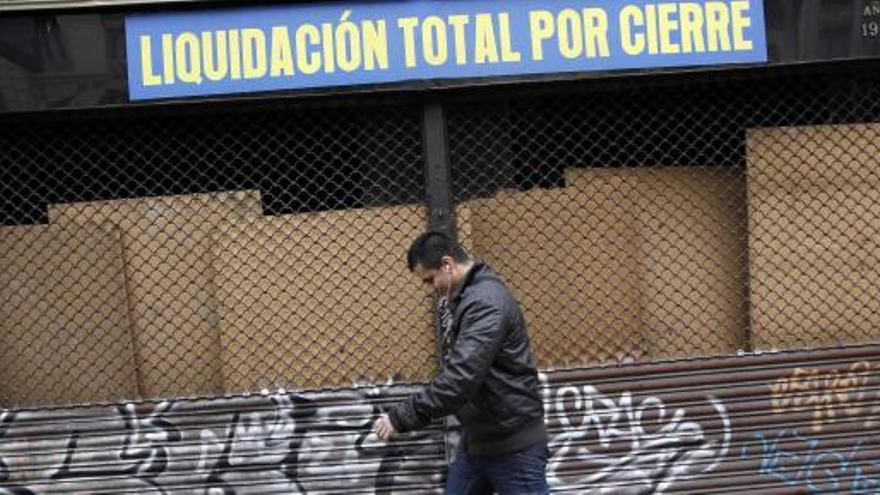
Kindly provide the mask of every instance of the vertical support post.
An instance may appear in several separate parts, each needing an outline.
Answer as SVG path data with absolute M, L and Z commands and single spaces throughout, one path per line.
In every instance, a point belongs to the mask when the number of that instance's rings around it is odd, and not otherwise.
M 440 102 L 428 102 L 423 106 L 422 130 L 427 202 L 429 211 L 427 225 L 430 230 L 443 232 L 455 238 L 456 234 L 451 183 L 451 164 L 449 154 L 445 110 Z M 444 422 L 444 433 L 445 453 L 447 465 L 451 463 L 459 441 L 460 427 L 448 417 Z M 440 322 L 438 317 L 434 322 L 438 331 L 437 346 L 439 366 L 443 365 Z
M 427 200 L 429 210 L 428 229 L 446 233 L 454 238 L 456 234 L 455 230 L 452 199 L 451 176 L 451 168 L 448 145 L 445 110 L 439 102 L 428 102 L 423 108 L 422 130 Z

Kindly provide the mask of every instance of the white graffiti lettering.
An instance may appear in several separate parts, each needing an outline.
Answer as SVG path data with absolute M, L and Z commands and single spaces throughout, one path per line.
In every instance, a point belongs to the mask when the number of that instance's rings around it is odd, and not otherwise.
M 35 495 L 45 493 L 135 492 L 156 495 L 174 494 L 227 495 L 269 491 L 281 493 L 321 493 L 353 486 L 379 494 L 390 495 L 401 487 L 441 486 L 444 460 L 443 431 L 436 427 L 418 433 L 403 435 L 391 442 L 380 442 L 372 432 L 372 425 L 382 412 L 381 403 L 402 398 L 403 390 L 393 393 L 380 389 L 343 392 L 268 395 L 208 401 L 190 401 L 132 404 L 68 412 L 23 411 L 19 425 L 15 413 L 0 410 L 0 495 Z M 13 426 L 22 441 L 9 442 L 4 438 Z
M 635 398 L 630 392 L 624 392 L 615 398 L 603 394 L 593 386 L 585 385 L 581 387 L 567 386 L 558 389 L 549 406 L 549 417 L 558 421 L 562 432 L 551 439 L 551 457 L 547 475 L 554 486 L 591 495 L 666 493 L 675 481 L 713 471 L 727 453 L 731 439 L 731 425 L 727 410 L 721 401 L 711 396 L 706 397 L 707 406 L 717 417 L 718 426 L 712 428 L 720 433 L 720 438 L 710 438 L 701 424 L 688 418 L 686 409 L 669 407 L 658 397 Z M 573 462 L 579 462 L 593 467 L 584 474 L 573 476 L 565 474 L 562 465 Z

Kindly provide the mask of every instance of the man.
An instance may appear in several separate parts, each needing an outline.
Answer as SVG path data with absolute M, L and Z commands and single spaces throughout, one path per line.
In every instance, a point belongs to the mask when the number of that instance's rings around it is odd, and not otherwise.
M 499 277 L 483 264 L 472 261 L 458 244 L 445 234 L 430 232 L 417 237 L 408 251 L 409 270 L 442 297 L 451 317 L 441 318 L 443 324 L 444 362 L 440 374 L 429 384 L 394 407 L 376 421 L 374 429 L 380 438 L 388 441 L 393 435 L 423 428 L 435 419 L 454 413 L 463 424 L 462 446 L 449 470 L 445 493 L 459 495 L 497 492 L 503 495 L 550 493 L 546 482 L 547 438 L 538 375 L 531 351 L 524 318 L 517 302 Z

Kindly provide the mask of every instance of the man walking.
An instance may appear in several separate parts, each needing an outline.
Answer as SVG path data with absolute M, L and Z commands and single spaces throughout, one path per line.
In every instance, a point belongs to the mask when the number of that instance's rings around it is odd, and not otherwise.
M 393 435 L 423 428 L 435 419 L 454 414 L 462 423 L 464 431 L 461 448 L 449 470 L 445 494 L 465 495 L 497 492 L 502 495 L 547 494 L 546 465 L 548 456 L 547 437 L 537 371 L 531 351 L 524 318 L 517 302 L 499 277 L 486 265 L 472 261 L 458 244 L 445 234 L 431 231 L 418 237 L 408 251 L 408 268 L 441 297 L 441 322 L 443 327 L 444 361 L 440 374 L 428 385 L 391 409 L 376 422 L 374 429 L 379 437 L 388 441 Z

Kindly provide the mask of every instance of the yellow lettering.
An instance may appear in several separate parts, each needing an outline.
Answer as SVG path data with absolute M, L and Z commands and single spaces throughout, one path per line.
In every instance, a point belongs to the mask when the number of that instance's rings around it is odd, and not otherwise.
M 243 58 L 242 62 L 243 70 L 243 75 L 245 79 L 256 79 L 265 76 L 267 72 L 266 45 L 265 34 L 261 29 L 252 28 L 242 29 L 242 38 Z
M 642 53 L 645 49 L 645 35 L 639 32 L 633 33 L 634 26 L 644 26 L 644 17 L 642 11 L 636 6 L 632 5 L 628 5 L 620 10 L 620 24 L 621 44 L 625 53 L 629 55 L 637 55 Z
M 572 59 L 580 57 L 583 52 L 583 43 L 581 18 L 577 11 L 570 9 L 564 9 L 558 15 L 557 21 L 558 29 L 557 39 L 560 53 L 565 58 Z
M 335 73 L 335 56 L 333 27 L 330 23 L 322 23 L 321 38 L 323 51 L 324 73 Z
M 173 84 L 175 81 L 174 69 L 175 71 L 174 50 L 174 45 L 172 35 L 167 33 L 162 35 L 163 80 L 165 84 Z
M 422 21 L 422 42 L 425 61 L 430 65 L 436 66 L 444 64 L 448 60 L 447 37 L 445 24 L 442 19 L 436 16 L 429 16 Z
M 230 30 L 229 35 L 230 61 L 230 67 L 231 77 L 233 80 L 237 80 L 241 79 L 241 60 L 240 30 Z
M 512 48 L 512 37 L 510 25 L 509 13 L 504 12 L 499 14 L 500 33 L 501 41 L 501 58 L 503 62 L 520 62 L 522 58 L 520 53 Z
M 679 6 L 679 11 L 682 51 L 686 53 L 695 52 L 705 52 L 705 44 L 703 34 L 703 11 L 699 5 L 692 3 L 684 3 Z
M 658 37 L 656 9 L 655 5 L 650 4 L 645 6 L 645 22 L 648 44 L 648 52 L 651 54 L 659 54 L 659 42 Z
M 469 23 L 469 19 L 467 15 L 453 15 L 448 18 L 448 23 L 453 26 L 455 52 L 456 64 L 463 65 L 467 63 L 467 54 L 465 26 Z
M 411 68 L 417 65 L 416 59 L 415 38 L 415 28 L 418 24 L 418 18 L 414 17 L 398 18 L 398 27 L 403 29 L 405 57 L 405 64 L 407 68 Z
M 288 29 L 286 26 L 274 26 L 272 30 L 271 59 L 271 64 L 270 76 L 277 77 L 281 75 L 290 76 L 294 75 L 293 59 Z
M 601 8 L 587 8 L 583 10 L 584 24 L 584 33 L 586 49 L 586 55 L 591 58 L 598 56 L 606 57 L 610 56 L 610 51 L 608 39 L 608 21 L 606 11 Z
M 360 34 L 355 24 L 349 21 L 344 21 L 336 29 L 337 64 L 342 71 L 351 72 L 360 67 L 362 54 L 360 42 Z
M 708 40 L 708 47 L 709 51 L 729 51 L 731 48 L 731 43 L 729 35 L 729 18 L 727 6 L 724 2 L 712 1 L 705 4 L 706 16 L 706 24 Z
M 380 20 L 375 22 L 366 21 L 362 23 L 364 54 L 364 66 L 366 70 L 373 70 L 377 66 L 381 69 L 388 69 L 389 65 L 389 59 L 387 35 L 386 20 Z
M 731 21 L 733 33 L 733 49 L 739 51 L 745 51 L 753 49 L 753 41 L 745 39 L 744 32 L 747 28 L 751 26 L 751 20 L 747 13 L 750 7 L 750 2 L 746 0 L 731 2 Z
M 184 32 L 179 35 L 175 43 L 175 49 L 176 69 L 178 78 L 183 82 L 197 84 L 202 83 L 201 72 L 201 57 L 198 37 L 194 34 L 190 32 Z
M 670 16 L 676 12 L 676 4 L 663 3 L 658 6 L 658 15 L 660 42 L 660 49 L 663 54 L 675 54 L 680 52 L 679 44 L 672 41 L 671 34 L 674 31 L 678 31 L 679 25 L 678 21 Z
M 499 59 L 498 47 L 494 29 L 493 19 L 491 14 L 477 14 L 475 20 L 476 41 L 475 52 L 475 63 L 480 64 L 487 63 L 497 63 Z
M 553 16 L 551 12 L 543 10 L 538 10 L 530 12 L 530 25 L 531 41 L 532 59 L 536 61 L 540 61 L 544 59 L 543 50 L 543 43 L 548 39 L 553 36 L 555 30 Z
M 319 30 L 316 26 L 309 24 L 303 24 L 298 27 L 295 36 L 296 42 L 297 66 L 302 73 L 307 75 L 314 74 L 320 70 L 321 66 L 321 54 L 316 51 L 309 52 L 308 49 L 318 44 L 320 36 Z
M 211 32 L 203 32 L 201 37 L 202 41 L 203 72 L 208 79 L 212 81 L 219 81 L 226 77 L 229 69 L 228 62 L 227 33 L 224 31 L 218 31 L 213 35 L 216 42 L 216 62 L 214 54 L 214 45 Z
M 151 44 L 151 38 L 147 35 L 142 35 L 140 38 L 140 52 L 142 67 L 142 82 L 143 86 L 152 86 L 161 85 L 162 81 L 160 76 L 153 73 L 153 66 Z

